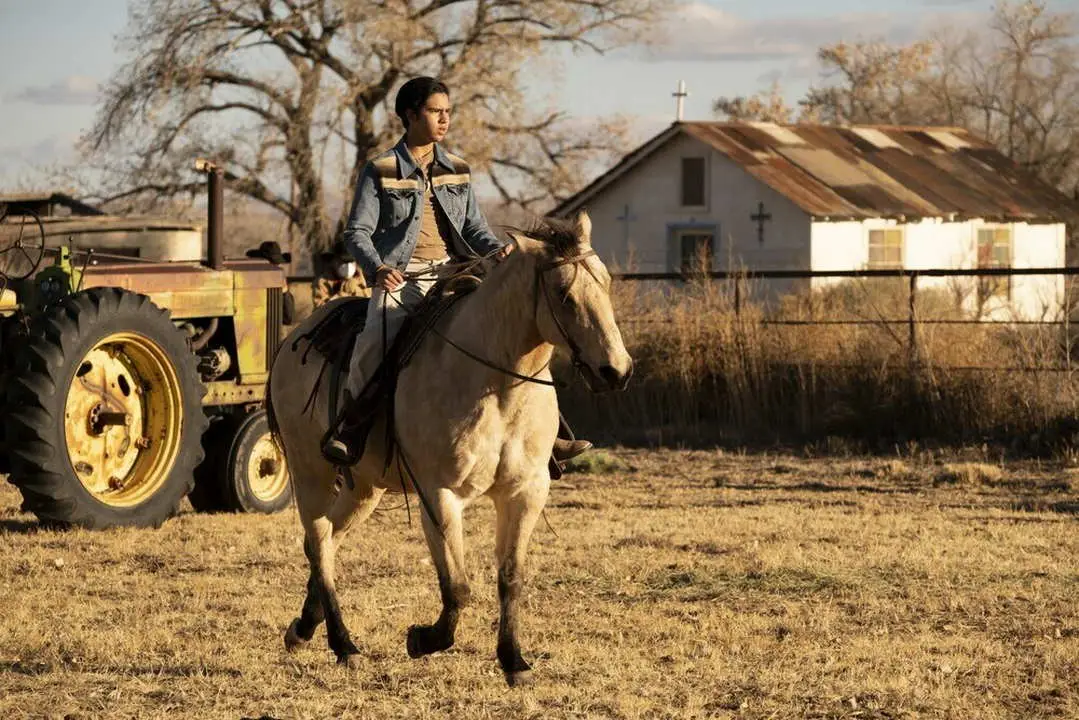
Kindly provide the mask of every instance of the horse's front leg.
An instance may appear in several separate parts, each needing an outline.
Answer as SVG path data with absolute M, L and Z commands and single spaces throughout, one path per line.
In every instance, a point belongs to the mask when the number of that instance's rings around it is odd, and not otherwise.
M 494 500 L 497 515 L 496 548 L 498 567 L 498 588 L 500 603 L 500 620 L 496 655 L 510 687 L 526 684 L 531 681 L 531 667 L 522 656 L 518 639 L 519 608 L 524 581 L 524 565 L 528 542 L 546 501 L 549 488 L 549 477 L 544 473 L 511 494 L 496 494 Z
M 423 528 L 433 561 L 437 570 L 443 610 L 434 625 L 416 625 L 409 628 L 407 639 L 407 649 L 410 656 L 416 658 L 450 648 L 453 644 L 460 611 L 470 600 L 470 590 L 464 562 L 464 551 L 461 501 L 451 490 L 439 489 L 435 491 L 425 490 L 427 503 L 421 510 Z M 428 514 L 428 505 L 434 516 Z

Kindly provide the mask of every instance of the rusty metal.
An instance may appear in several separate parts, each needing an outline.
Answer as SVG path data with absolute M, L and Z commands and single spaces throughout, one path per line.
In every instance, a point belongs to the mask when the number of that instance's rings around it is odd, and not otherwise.
M 212 269 L 219 270 L 224 267 L 223 224 L 224 192 L 224 170 L 209 160 L 200 158 L 195 161 L 195 171 L 206 173 L 208 181 L 207 228 L 207 263 Z
M 204 383 L 207 391 L 203 401 L 203 405 L 230 405 L 261 402 L 265 397 L 266 382 L 268 378 L 268 373 L 264 373 L 258 380 L 253 378 L 249 384 L 240 384 L 230 381 L 216 381 Z
M 148 295 L 158 305 L 169 309 L 173 319 L 245 316 L 250 303 L 265 305 L 265 291 L 269 288 L 285 288 L 287 284 L 283 270 L 264 261 L 240 260 L 228 260 L 221 271 L 215 271 L 202 265 L 193 263 L 119 263 L 92 265 L 88 268 L 84 280 L 84 287 L 116 287 Z M 265 314 L 260 314 L 253 322 L 261 326 Z
M 205 348 L 217 331 L 219 324 L 219 317 L 212 317 L 207 326 L 198 336 L 191 340 L 190 345 L 190 349 L 194 352 L 198 352 Z
M 551 214 L 565 218 L 623 174 L 682 133 L 711 147 L 815 218 L 834 220 L 878 218 L 920 219 L 924 218 L 973 219 L 1040 223 L 1079 222 L 1079 201 L 1067 197 L 964 129 L 886 126 L 842 127 L 810 125 L 772 125 L 756 123 L 688 122 L 676 123 L 634 151 L 576 195 L 561 203 Z
M 6 282 L 24 280 L 35 273 L 43 260 L 45 249 L 45 235 L 43 226 L 39 216 L 28 208 L 19 208 L 0 203 L 0 273 Z
M 62 192 L 32 192 L 30 193 L 0 193 L 0 204 L 5 204 L 18 209 L 28 209 L 43 217 L 49 217 L 53 215 L 54 206 L 67 208 L 72 216 L 84 216 L 105 215 L 103 210 L 78 200 Z
M 96 436 L 101 435 L 107 428 L 115 426 L 123 426 L 128 425 L 131 421 L 131 417 L 129 413 L 122 411 L 115 411 L 103 410 L 103 405 L 97 405 L 90 412 L 89 418 L 90 434 Z
M 224 205 L 223 194 L 224 183 L 223 172 L 220 168 L 214 168 L 209 174 L 209 182 L 207 240 L 207 252 L 210 268 L 217 270 L 224 268 L 223 215 L 223 209 Z

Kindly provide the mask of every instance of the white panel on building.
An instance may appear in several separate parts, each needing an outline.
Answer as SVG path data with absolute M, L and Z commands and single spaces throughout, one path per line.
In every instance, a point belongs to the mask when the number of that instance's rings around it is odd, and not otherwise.
M 770 122 L 750 122 L 749 125 L 765 133 L 783 145 L 807 145 L 806 141 L 795 132 L 787 128 L 782 127 Z
M 884 133 L 876 129 L 870 128 L 851 128 L 852 132 L 859 137 L 873 145 L 879 149 L 902 149 L 901 145 Z
M 931 131 L 925 133 L 942 145 L 952 150 L 956 150 L 970 147 L 970 143 L 947 131 Z

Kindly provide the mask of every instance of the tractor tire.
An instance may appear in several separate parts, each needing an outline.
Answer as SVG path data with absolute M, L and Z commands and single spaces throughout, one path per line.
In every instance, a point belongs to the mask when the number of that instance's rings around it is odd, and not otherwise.
M 68 297 L 43 311 L 31 328 L 29 338 L 17 357 L 6 391 L 5 439 L 11 467 L 10 481 L 23 493 L 24 507 L 48 524 L 96 529 L 118 526 L 157 527 L 174 515 L 193 484 L 193 471 L 203 458 L 201 436 L 208 423 L 200 403 L 205 391 L 184 335 L 171 322 L 169 313 L 153 304 L 147 296 L 113 288 L 94 288 Z
M 188 496 L 189 503 L 196 512 L 205 513 L 225 512 L 228 508 L 225 501 L 221 480 L 221 465 L 224 461 L 224 453 L 235 429 L 235 421 L 231 416 L 227 415 L 212 420 L 202 439 L 204 458 L 200 465 L 194 469 L 194 486 Z
M 206 459 L 196 472 L 196 486 L 189 499 L 196 510 L 203 512 L 230 512 L 272 514 L 280 511 L 291 505 L 293 493 L 284 456 L 270 432 L 266 410 L 260 409 L 250 413 L 216 422 L 208 433 L 205 444 Z
M 279 512 L 291 504 L 293 496 L 291 483 L 283 452 L 270 431 L 266 410 L 259 409 L 243 417 L 235 428 L 224 454 L 222 485 L 226 505 L 229 509 L 239 512 L 269 514 Z

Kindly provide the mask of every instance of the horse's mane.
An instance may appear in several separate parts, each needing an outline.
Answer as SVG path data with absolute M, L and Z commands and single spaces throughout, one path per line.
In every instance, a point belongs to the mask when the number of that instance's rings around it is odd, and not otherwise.
M 575 224 L 569 221 L 551 217 L 536 219 L 528 229 L 512 228 L 514 230 L 546 245 L 558 255 L 567 255 L 579 246 L 579 241 Z

